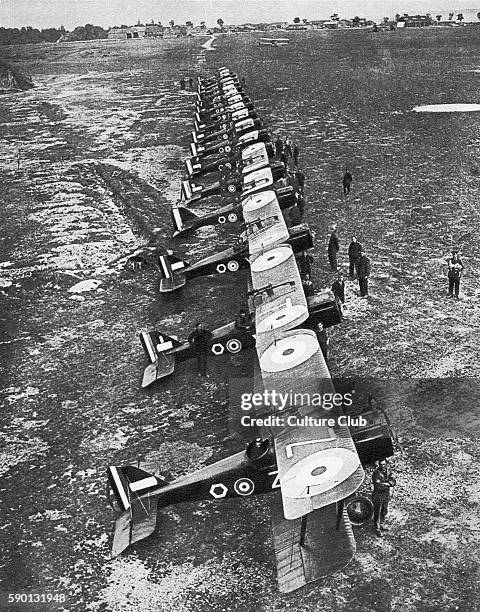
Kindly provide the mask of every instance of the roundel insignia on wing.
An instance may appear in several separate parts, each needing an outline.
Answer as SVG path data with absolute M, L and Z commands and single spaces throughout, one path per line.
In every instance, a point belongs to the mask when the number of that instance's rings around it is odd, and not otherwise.
M 222 483 L 218 483 L 211 486 L 209 492 L 212 496 L 216 499 L 224 498 L 227 494 L 228 490 L 226 486 Z
M 247 478 L 239 478 L 234 484 L 234 490 L 238 495 L 245 496 L 251 495 L 254 491 L 255 487 L 254 483 L 251 479 Z

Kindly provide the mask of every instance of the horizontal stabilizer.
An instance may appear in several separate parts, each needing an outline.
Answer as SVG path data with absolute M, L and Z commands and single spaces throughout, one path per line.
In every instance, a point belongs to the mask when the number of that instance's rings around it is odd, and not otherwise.
M 116 557 L 132 544 L 149 536 L 155 531 L 157 518 L 157 498 L 148 498 L 141 500 L 135 500 L 132 504 L 130 509 L 124 511 L 117 520 L 115 526 L 115 530 L 112 548 L 112 558 Z
M 183 287 L 186 283 L 186 277 L 180 274 L 176 274 L 171 277 L 167 278 L 162 278 L 160 281 L 160 285 L 159 289 L 161 293 L 173 292 Z

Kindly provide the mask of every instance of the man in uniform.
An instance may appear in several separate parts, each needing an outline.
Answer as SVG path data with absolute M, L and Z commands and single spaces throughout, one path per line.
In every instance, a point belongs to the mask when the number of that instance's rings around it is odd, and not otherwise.
M 311 265 L 314 261 L 312 256 L 306 251 L 302 251 L 296 258 L 300 273 L 302 276 L 311 275 Z
M 351 184 L 353 180 L 352 174 L 350 173 L 348 169 L 346 169 L 342 180 L 343 190 L 344 195 L 348 195 L 350 192 L 351 188 Z
M 359 259 L 361 255 L 362 251 L 362 246 L 357 240 L 356 236 L 352 236 L 348 251 L 349 257 L 349 274 L 350 278 L 353 278 L 355 273 L 359 274 L 358 273 L 357 268 Z
M 385 519 L 388 512 L 388 505 L 390 498 L 390 490 L 396 483 L 395 479 L 389 474 L 386 460 L 382 460 L 378 462 L 378 466 L 374 471 L 372 475 L 373 488 L 372 499 L 374 510 L 374 530 L 376 534 L 381 537 L 383 536 L 382 530 L 382 523 Z
M 313 296 L 315 292 L 314 287 L 309 274 L 305 274 L 304 278 L 302 281 L 302 285 L 305 295 L 306 298 Z
M 339 250 L 339 243 L 338 238 L 336 232 L 337 227 L 335 224 L 331 226 L 331 233 L 329 239 L 327 250 L 328 258 L 332 271 L 337 271 L 337 254 Z
M 193 332 L 189 335 L 188 340 L 189 344 L 192 345 L 197 360 L 198 372 L 204 378 L 207 374 L 206 370 L 207 366 L 207 360 L 210 341 L 212 337 L 211 331 L 204 327 L 202 323 L 197 323 Z
M 337 279 L 332 285 L 331 289 L 337 301 L 338 301 L 342 304 L 345 304 L 345 283 L 344 278 L 342 273 L 340 272 Z
M 298 205 L 292 206 L 289 211 L 289 226 L 292 227 L 300 224 L 302 220 L 302 213 L 300 207 Z
M 458 301 L 459 297 L 459 293 L 460 281 L 461 277 L 464 267 L 457 250 L 452 250 L 452 257 L 447 260 L 448 269 L 449 291 L 449 297 L 453 297 L 455 290 L 455 296 Z
M 362 253 L 358 260 L 357 267 L 357 271 L 360 293 L 361 297 L 368 297 L 368 279 L 370 275 L 371 267 L 371 263 L 369 259 L 364 252 Z

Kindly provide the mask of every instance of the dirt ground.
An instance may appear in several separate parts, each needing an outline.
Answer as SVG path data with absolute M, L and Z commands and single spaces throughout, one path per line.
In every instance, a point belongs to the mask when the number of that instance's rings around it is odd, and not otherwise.
M 212 51 L 201 50 L 202 39 L 79 43 L 3 48 L 3 57 L 34 78 L 36 89 L 0 98 L 0 284 L 1 324 L 0 501 L 2 544 L 0 551 L 0 592 L 64 592 L 68 602 L 52 609 L 131 612 L 152 610 L 217 611 L 474 611 L 480 609 L 479 574 L 480 526 L 479 443 L 479 246 L 480 114 L 415 114 L 410 109 L 419 104 L 479 102 L 480 94 L 478 27 L 408 32 L 309 32 L 293 34 L 290 46 L 279 49 L 258 47 L 256 34 L 218 38 Z M 161 512 L 158 533 L 112 562 L 109 557 L 114 517 L 105 494 L 107 465 L 159 459 L 173 478 L 240 450 L 245 442 L 229 430 L 228 376 L 249 375 L 250 354 L 211 361 L 211 378 L 201 383 L 190 363 L 180 365 L 172 378 L 147 391 L 140 390 L 140 377 L 146 363 L 138 338 L 139 330 L 158 329 L 185 338 L 198 319 L 213 327 L 231 320 L 245 300 L 246 275 L 195 280 L 176 297 L 159 296 L 154 272 L 133 273 L 108 264 L 145 240 L 153 227 L 161 228 L 166 244 L 191 262 L 232 242 L 235 229 L 205 228 L 180 243 L 171 239 L 170 205 L 177 199 L 192 125 L 192 96 L 177 87 L 181 75 L 209 74 L 222 64 L 243 75 L 258 112 L 276 134 L 290 134 L 300 147 L 300 162 L 307 176 L 307 220 L 316 234 L 314 282 L 319 289 L 332 283 L 325 251 L 328 224 L 337 222 L 342 266 L 346 266 L 349 237 L 355 232 L 373 262 L 370 298 L 361 301 L 356 284 L 348 281 L 346 321 L 331 332 L 331 375 L 354 378 L 373 390 L 388 410 L 404 449 L 391 461 L 398 483 L 391 505 L 388 536 L 378 540 L 367 525 L 356 529 L 357 556 L 345 570 L 287 596 L 278 593 L 266 498 L 183 504 Z M 443 263 L 452 247 L 459 247 L 466 269 L 459 302 L 447 299 Z M 84 278 L 102 281 L 94 291 L 75 295 L 68 289 Z M 341 196 L 341 178 L 347 165 L 355 178 L 350 197 Z

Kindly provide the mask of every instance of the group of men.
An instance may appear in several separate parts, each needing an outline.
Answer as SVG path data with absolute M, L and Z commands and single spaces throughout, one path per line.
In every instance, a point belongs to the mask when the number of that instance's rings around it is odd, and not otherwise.
M 348 251 L 349 259 L 349 276 L 352 280 L 356 277 L 359 283 L 360 297 L 368 297 L 368 281 L 371 269 L 371 263 L 358 240 L 356 236 L 352 236 Z M 335 224 L 331 226 L 331 232 L 328 240 L 327 253 L 330 266 L 332 271 L 336 272 L 338 268 L 337 258 L 340 247 L 339 240 L 337 234 L 337 226 Z M 344 292 L 345 282 L 343 279 L 343 274 L 340 272 L 337 280 L 332 287 L 332 290 L 341 303 L 345 303 Z

